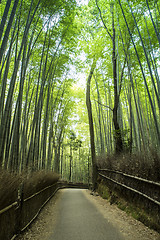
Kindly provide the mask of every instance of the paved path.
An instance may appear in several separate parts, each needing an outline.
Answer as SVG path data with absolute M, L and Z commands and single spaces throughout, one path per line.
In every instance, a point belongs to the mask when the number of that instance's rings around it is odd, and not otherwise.
M 56 227 L 53 233 L 48 240 L 123 240 L 123 238 L 119 232 L 107 221 L 93 204 L 87 199 L 83 193 L 83 190 L 75 189 L 65 189 L 62 196 L 60 204 L 60 209 Z

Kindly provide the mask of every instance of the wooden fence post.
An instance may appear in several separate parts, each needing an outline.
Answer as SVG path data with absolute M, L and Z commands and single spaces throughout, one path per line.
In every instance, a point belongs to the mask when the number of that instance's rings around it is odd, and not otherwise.
M 22 183 L 19 188 L 18 191 L 17 207 L 16 210 L 16 222 L 15 229 L 15 233 L 18 234 L 21 232 L 21 226 L 22 218 L 21 220 L 22 215 L 21 212 L 22 214 L 23 200 L 23 192 L 24 184 Z

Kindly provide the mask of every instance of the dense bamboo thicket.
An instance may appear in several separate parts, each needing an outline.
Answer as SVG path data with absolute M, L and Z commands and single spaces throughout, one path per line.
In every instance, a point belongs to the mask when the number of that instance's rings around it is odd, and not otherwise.
M 159 1 L 107 1 L 109 2 L 95 0 L 89 2 L 90 15 L 90 19 L 86 17 L 90 29 L 88 32 L 89 40 L 91 45 L 92 57 L 97 60 L 97 66 L 94 72 L 91 97 L 92 101 L 94 124 L 96 139 L 96 151 L 98 156 L 98 163 L 99 167 L 103 167 L 107 165 L 115 169 L 118 163 L 118 169 L 128 172 L 130 170 L 133 174 L 144 175 L 150 178 L 154 177 L 154 172 L 156 172 L 159 165 L 160 124 L 159 97 L 159 76 L 160 70 L 159 53 L 159 32 L 160 22 Z M 160 174 L 156 173 L 156 180 L 160 181 Z M 87 56 L 91 58 L 90 51 Z
M 134 174 L 139 174 L 135 159 L 135 152 L 139 157 L 139 165 L 146 166 L 154 172 L 159 165 L 160 129 L 160 44 L 160 2 L 156 0 L 131 1 L 125 0 L 115 0 L 111 1 L 99 0 L 80 1 L 72 0 L 57 1 L 31 0 L 27 1 L 21 0 L 1 0 L 0 5 L 0 14 L 1 18 L 0 27 L 0 168 L 17 174 L 26 171 L 30 173 L 38 170 L 53 171 L 60 173 L 63 178 L 70 181 L 83 182 L 90 182 L 92 173 L 95 180 L 97 164 L 100 168 L 112 160 L 111 166 L 115 169 L 114 158 L 117 163 L 120 155 L 119 168 L 128 171 L 127 158 L 135 170 Z M 88 88 L 86 96 L 90 103 L 90 109 L 87 116 L 87 109 L 85 105 L 85 87 Z M 89 72 L 94 62 L 94 68 L 90 76 Z M 107 161 L 105 155 L 114 157 Z M 160 178 L 157 172 L 157 181 Z M 88 121 L 88 116 L 93 122 Z M 91 131 L 89 136 L 89 126 Z
M 73 104 L 71 99 L 68 95 L 73 80 L 68 77 L 70 58 L 70 54 L 73 50 L 75 46 L 72 40 L 75 33 L 73 27 L 75 1 L 60 1 L 51 3 L 50 1 L 16 1 L 1 1 L 1 38 L 0 61 L 1 65 L 0 70 L 1 83 L 0 94 L 0 166 L 5 169 L 15 172 L 20 172 L 25 169 L 36 170 L 44 169 L 49 170 L 53 169 L 53 160 L 61 144 L 64 133 L 67 120 Z M 55 161 L 55 164 L 60 164 Z

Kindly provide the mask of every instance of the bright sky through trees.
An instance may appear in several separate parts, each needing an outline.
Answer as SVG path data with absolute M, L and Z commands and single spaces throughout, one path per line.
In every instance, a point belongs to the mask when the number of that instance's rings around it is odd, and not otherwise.
M 89 1 L 90 0 L 76 0 L 77 4 L 80 5 L 87 5 Z

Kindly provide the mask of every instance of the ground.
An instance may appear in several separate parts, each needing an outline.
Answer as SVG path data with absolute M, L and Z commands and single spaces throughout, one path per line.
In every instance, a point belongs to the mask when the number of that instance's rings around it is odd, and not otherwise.
M 96 207 L 107 220 L 110 223 L 120 232 L 121 232 L 125 240 L 160 240 L 160 235 L 156 232 L 143 225 L 142 223 L 134 219 L 121 210 L 115 205 L 111 205 L 108 201 L 103 199 L 99 196 L 95 196 L 91 195 L 89 190 L 82 190 L 85 196 L 90 202 L 96 206 Z M 50 235 L 51 235 L 56 224 L 56 219 L 58 218 L 59 208 L 60 198 L 61 200 L 64 190 L 59 190 L 56 194 L 48 203 L 41 212 L 36 221 L 31 225 L 29 229 L 22 234 L 16 239 L 21 240 L 48 240 Z

